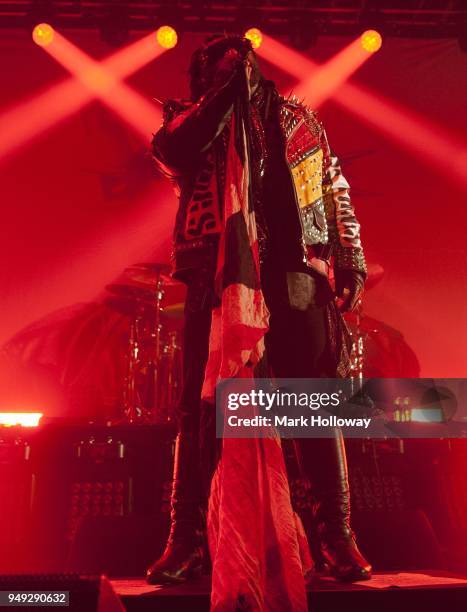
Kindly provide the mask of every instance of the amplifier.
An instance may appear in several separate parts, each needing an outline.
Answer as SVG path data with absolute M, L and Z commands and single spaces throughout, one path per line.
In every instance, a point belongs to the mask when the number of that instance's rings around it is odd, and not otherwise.
M 24 556 L 27 539 L 25 532 L 25 526 L 31 522 L 31 507 L 34 490 L 34 477 L 31 465 L 30 456 L 31 449 L 28 441 L 23 438 L 20 432 L 14 429 L 7 436 L 0 432 L 0 525 L 0 550 L 8 551 L 8 555 L 0 554 L 0 571 L 8 571 L 17 570 Z
M 24 529 L 27 533 L 30 554 L 26 571 L 59 572 L 66 566 L 71 550 L 83 524 L 100 519 L 102 527 L 119 525 L 117 519 L 132 518 L 137 521 L 158 522 L 161 541 L 165 536 L 164 528 L 169 525 L 169 496 L 172 478 L 174 431 L 169 426 L 155 425 L 122 425 L 109 427 L 102 425 L 69 425 L 62 423 L 53 423 L 39 427 L 29 440 L 31 466 L 34 476 L 31 518 Z M 118 539 L 120 533 L 114 532 L 114 539 Z
M 397 440 L 379 440 L 353 439 L 346 442 L 352 508 L 352 512 L 392 511 L 409 509 L 417 506 L 417 502 L 413 498 L 413 472 L 410 468 L 403 441 Z

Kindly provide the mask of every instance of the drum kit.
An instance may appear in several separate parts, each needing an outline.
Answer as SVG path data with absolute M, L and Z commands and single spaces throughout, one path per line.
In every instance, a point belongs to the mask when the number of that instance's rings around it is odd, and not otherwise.
M 173 324 L 183 318 L 184 301 L 166 300 L 167 290 L 182 285 L 170 277 L 170 266 L 166 264 L 152 263 L 143 263 L 130 266 L 112 283 L 106 286 L 107 291 L 120 300 L 125 301 L 129 306 L 130 320 L 124 377 L 122 421 L 130 423 L 166 423 L 173 420 L 175 408 L 181 391 L 182 381 L 182 349 L 180 335 L 180 326 L 175 330 Z M 368 333 L 361 329 L 361 307 L 354 314 L 346 318 L 354 341 L 352 372 L 352 377 L 362 380 L 365 364 L 365 343 Z M 370 265 L 366 288 L 373 288 L 382 278 L 385 270 L 379 265 Z
M 142 263 L 133 265 L 125 270 L 114 282 L 106 286 L 107 291 L 119 299 L 131 304 L 130 319 L 123 391 L 123 408 L 122 421 L 130 423 L 166 423 L 173 420 L 174 411 L 181 388 L 182 352 L 179 329 L 173 329 L 169 322 L 183 318 L 183 302 L 165 306 L 167 289 L 179 284 L 170 277 L 170 265 L 154 263 Z

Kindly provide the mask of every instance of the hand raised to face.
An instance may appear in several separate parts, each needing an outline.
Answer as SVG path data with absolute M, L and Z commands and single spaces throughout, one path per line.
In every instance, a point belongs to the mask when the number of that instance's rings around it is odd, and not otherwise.
M 255 90 L 260 79 L 260 73 L 257 61 L 255 55 L 250 51 L 244 59 L 238 50 L 231 48 L 222 57 L 213 67 L 213 85 L 220 86 L 227 81 L 230 76 L 243 65 L 245 67 L 247 80 L 249 86 L 250 96 Z

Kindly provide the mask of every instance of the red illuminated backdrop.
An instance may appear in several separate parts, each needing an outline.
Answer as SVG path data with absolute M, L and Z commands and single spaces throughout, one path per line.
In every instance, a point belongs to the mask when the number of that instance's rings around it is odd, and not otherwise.
M 0 178 L 2 187 L 1 294 L 0 343 L 36 318 L 65 305 L 91 300 L 122 268 L 136 261 L 167 259 L 176 201 L 166 181 L 153 173 L 142 135 L 101 103 L 94 102 L 0 161 Z M 368 107 L 357 116 L 347 107 L 328 100 L 320 110 L 333 148 L 340 154 L 360 219 L 368 260 L 382 264 L 387 272 L 382 282 L 365 296 L 367 313 L 401 330 L 418 355 L 424 376 L 466 376 L 467 320 L 466 189 L 461 176 L 466 164 L 465 149 L 448 147 L 440 158 L 436 137 L 420 144 L 430 150 L 417 152 L 366 121 L 362 115 L 375 109 Z M 456 41 L 385 39 L 382 50 L 364 64 L 351 79 L 396 108 L 410 113 L 414 138 L 420 139 L 426 132 L 418 130 L 412 119 L 420 118 L 420 127 L 437 126 L 449 140 L 466 141 L 467 54 L 461 52 Z M 3 31 L 0 41 L 3 112 L 69 76 L 65 69 L 33 42 L 28 31 Z M 203 37 L 185 34 L 176 47 L 150 63 L 126 81 L 159 111 L 155 99 L 186 95 L 186 69 L 190 54 Z M 91 32 L 66 32 L 68 39 L 92 57 L 100 60 L 112 51 Z M 323 37 L 307 53 L 314 62 L 324 63 L 352 41 L 346 38 Z M 294 86 L 295 78 L 263 60 L 264 71 L 285 92 Z M 407 130 L 407 125 L 394 123 L 392 115 L 387 118 L 392 130 Z M 344 87 L 337 96 L 349 95 Z

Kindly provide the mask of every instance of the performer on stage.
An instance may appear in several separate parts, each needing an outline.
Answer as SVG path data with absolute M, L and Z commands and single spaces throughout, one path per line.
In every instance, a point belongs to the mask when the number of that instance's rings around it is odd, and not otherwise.
M 340 311 L 352 310 L 361 298 L 367 270 L 360 240 L 360 229 L 349 195 L 349 186 L 328 143 L 326 133 L 315 113 L 297 100 L 280 97 L 273 82 L 263 78 L 250 42 L 242 37 L 215 36 L 193 54 L 190 69 L 191 100 L 172 100 L 165 104 L 163 125 L 153 139 L 153 151 L 158 164 L 175 183 L 180 199 L 174 236 L 174 276 L 188 284 L 184 334 L 184 384 L 179 410 L 179 434 L 177 438 L 172 497 L 172 524 L 165 552 L 148 570 L 147 579 L 152 584 L 182 581 L 199 572 L 204 562 L 200 535 L 218 448 L 215 437 L 214 410 L 201 402 L 201 393 L 207 377 L 206 366 L 213 353 L 212 315 L 232 277 L 247 276 L 253 267 L 248 232 L 233 213 L 227 220 L 225 202 L 232 195 L 230 155 L 235 154 L 248 168 L 248 205 L 259 255 L 260 280 L 251 280 L 251 296 L 263 296 L 270 316 L 265 341 L 268 371 L 278 378 L 346 377 L 350 370 L 350 341 Z M 300 468 L 310 481 L 319 506 L 315 516 L 319 541 L 314 550 L 317 569 L 327 568 L 337 579 L 350 581 L 370 578 L 372 568 L 359 551 L 350 524 L 349 488 L 344 443 L 338 430 L 331 439 L 296 439 L 295 445 Z M 238 258 L 222 262 L 224 277 L 219 288 L 218 277 L 220 247 L 237 250 Z M 232 305 L 244 313 L 257 306 L 246 302 Z M 335 293 L 329 282 L 330 265 L 334 265 Z M 247 143 L 243 150 L 228 145 L 243 139 Z M 336 296 L 344 300 L 338 308 Z M 266 363 L 263 355 L 258 368 Z

